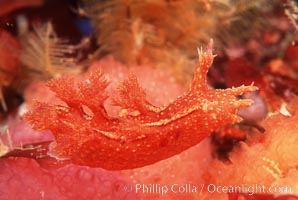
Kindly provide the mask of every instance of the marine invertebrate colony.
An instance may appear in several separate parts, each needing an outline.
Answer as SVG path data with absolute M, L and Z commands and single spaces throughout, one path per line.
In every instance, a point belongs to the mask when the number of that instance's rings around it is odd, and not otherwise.
M 35 26 L 33 33 L 28 33 L 21 39 L 22 50 L 20 58 L 22 63 L 25 65 L 30 76 L 34 76 L 38 79 L 47 79 L 69 73 L 79 73 L 80 71 L 79 67 L 75 63 L 75 58 L 69 58 L 74 51 L 74 47 L 68 44 L 67 45 L 67 40 L 59 38 L 55 32 L 53 27 L 51 23 L 47 22 L 46 24 Z
M 55 137 L 55 141 L 50 147 L 50 154 L 60 159 L 70 160 L 72 163 L 115 170 L 135 168 L 151 164 L 177 154 L 198 143 L 212 132 L 221 126 L 230 123 L 238 122 L 241 118 L 235 114 L 238 108 L 249 106 L 253 100 L 237 100 L 235 96 L 258 89 L 254 86 L 244 86 L 223 90 L 214 90 L 209 88 L 206 82 L 206 75 L 214 57 L 212 53 L 212 41 L 204 52 L 201 48 L 199 52 L 199 63 L 192 82 L 188 90 L 181 96 L 167 106 L 160 108 L 153 105 L 148 102 L 143 88 L 139 85 L 136 77 L 132 75 L 125 81 L 120 84 L 117 98 L 114 98 L 114 105 L 122 107 L 118 117 L 114 118 L 108 115 L 103 104 L 108 96 L 105 90 L 109 83 L 103 78 L 103 74 L 98 71 L 91 72 L 86 79 L 80 80 L 70 77 L 64 77 L 51 81 L 48 85 L 66 105 L 58 105 L 52 106 L 38 102 L 32 111 L 25 115 L 25 119 L 37 130 L 51 130 Z
M 99 58 L 108 54 L 113 55 L 115 59 L 129 66 L 149 64 L 157 68 L 171 68 L 175 77 L 179 82 L 184 83 L 190 81 L 194 70 L 196 55 L 196 47 L 200 44 L 207 44 L 210 37 L 215 40 L 218 49 L 223 49 L 232 44 L 246 40 L 256 34 L 260 27 L 269 27 L 269 21 L 264 19 L 264 11 L 272 10 L 277 1 L 260 0 L 258 1 L 234 0 L 214 0 L 210 1 L 202 0 L 152 0 L 148 1 L 130 0 L 82 0 L 83 4 L 80 13 L 91 18 L 95 32 L 94 34 L 98 47 L 97 51 L 91 57 Z

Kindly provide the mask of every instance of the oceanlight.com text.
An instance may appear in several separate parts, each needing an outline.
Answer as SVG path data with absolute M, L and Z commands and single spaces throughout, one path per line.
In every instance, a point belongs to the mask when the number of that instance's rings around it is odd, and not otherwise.
M 140 184 L 136 183 L 131 185 L 125 185 L 123 189 L 127 192 L 131 192 L 149 194 L 159 194 L 164 195 L 168 193 L 175 193 L 179 194 L 184 193 L 200 193 L 204 192 L 211 193 L 244 193 L 250 195 L 257 194 L 255 193 L 262 194 L 289 194 L 293 192 L 290 186 L 280 186 L 282 185 L 274 186 L 267 186 L 259 184 L 254 184 L 248 185 L 250 184 L 234 185 L 220 185 L 209 183 L 211 184 L 193 184 L 189 183 L 183 184 L 174 183 L 169 185 L 170 184 Z

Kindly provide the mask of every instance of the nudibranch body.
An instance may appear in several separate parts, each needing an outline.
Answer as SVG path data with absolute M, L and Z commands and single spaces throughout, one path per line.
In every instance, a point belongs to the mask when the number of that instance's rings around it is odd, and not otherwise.
M 103 104 L 108 97 L 105 90 L 109 83 L 103 78 L 103 74 L 98 71 L 91 73 L 84 82 L 76 83 L 72 77 L 64 77 L 51 81 L 48 85 L 66 105 L 51 106 L 43 103 L 37 103 L 32 111 L 25 115 L 25 119 L 37 130 L 51 130 L 55 138 L 49 153 L 58 158 L 70 160 L 72 163 L 94 167 L 99 167 L 111 170 L 119 170 L 135 168 L 149 165 L 177 154 L 197 144 L 221 126 L 240 121 L 240 117 L 236 115 L 237 109 L 249 106 L 253 101 L 248 99 L 237 100 L 236 96 L 241 95 L 242 93 L 257 90 L 255 86 L 244 86 L 222 90 L 209 88 L 206 81 L 206 74 L 214 58 L 211 41 L 205 52 L 199 48 L 199 63 L 189 88 L 184 94 L 165 107 L 161 108 L 154 106 L 147 101 L 145 92 L 139 85 L 136 77 L 132 75 L 125 81 L 120 84 L 117 96 L 114 100 L 114 104 L 121 107 L 120 117 L 114 118 L 108 115 Z

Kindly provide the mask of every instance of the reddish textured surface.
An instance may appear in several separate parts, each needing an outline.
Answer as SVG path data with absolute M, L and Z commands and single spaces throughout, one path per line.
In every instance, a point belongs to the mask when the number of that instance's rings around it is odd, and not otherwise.
M 20 0 L 0 0 L 0 16 L 8 13 L 15 10 L 23 7 L 38 6 L 42 5 L 43 1 L 44 0 L 26 0 L 28 1 Z
M 244 58 L 238 58 L 228 62 L 225 71 L 225 79 L 227 87 L 235 87 L 240 86 L 244 84 L 251 84 L 253 81 L 255 85 L 259 87 L 264 85 L 263 77 L 262 76 L 260 72 L 256 67 L 252 65 Z
M 13 38 L 9 33 L 5 31 L 0 29 L 0 78 L 1 82 L 0 83 L 0 87 L 4 85 L 8 85 L 12 81 L 15 74 L 17 74 L 18 70 L 19 70 L 18 65 L 18 57 L 17 59 L 18 53 L 19 45 L 16 39 Z
M 291 117 L 280 114 L 275 115 L 268 118 L 263 121 L 262 125 L 266 130 L 261 141 L 260 142 L 252 144 L 243 143 L 237 147 L 235 147 L 233 151 L 229 156 L 231 163 L 225 163 L 215 160 L 211 162 L 209 170 L 205 174 L 206 181 L 219 185 L 243 185 L 241 184 L 252 185 L 256 184 L 260 185 L 264 185 L 267 189 L 272 186 L 286 186 L 292 188 L 290 193 L 297 196 L 298 192 L 298 184 L 297 182 L 298 172 L 297 168 L 298 164 L 297 146 L 298 142 L 298 115 L 296 111 L 297 109 L 298 101 L 296 100 L 291 104 L 296 113 L 292 113 Z M 265 191 L 263 195 L 270 195 L 270 192 Z M 277 193 L 274 195 L 282 195 L 281 193 Z M 289 191 L 284 193 L 289 194 Z M 234 174 L 233 178 L 230 177 Z
M 12 71 L 15 70 L 17 63 L 17 52 L 16 52 L 19 46 L 19 45 L 16 39 L 15 39 L 7 32 L 3 30 L 0 30 L 0 53 L 0 59 L 1 69 L 8 71 Z
M 130 178 L 133 183 L 138 183 L 147 185 L 152 184 L 166 185 L 169 189 L 174 184 L 178 184 L 180 186 L 187 184 L 193 184 L 198 188 L 197 192 L 186 192 L 176 193 L 169 190 L 166 194 L 156 193 L 152 193 L 139 191 L 139 193 L 142 197 L 146 197 L 151 200 L 157 200 L 161 199 L 166 200 L 183 200 L 212 199 L 211 195 L 205 191 L 202 193 L 200 193 L 200 188 L 202 184 L 207 184 L 203 178 L 204 175 L 210 166 L 210 163 L 213 159 L 211 155 L 212 153 L 212 147 L 208 138 L 205 138 L 202 142 L 195 146 L 190 148 L 187 150 L 170 158 L 163 160 L 152 165 L 149 165 L 141 168 L 137 168 L 130 170 L 126 170 L 119 172 L 129 178 Z
M 6 158 L 0 160 L 0 200 L 27 200 L 50 199 L 68 200 L 72 199 L 89 200 L 96 200 L 100 199 L 109 200 L 114 200 L 118 199 L 125 200 L 135 200 L 140 198 L 136 194 L 127 192 L 124 189 L 125 185 L 130 183 L 124 178 L 114 173 L 101 169 L 92 169 L 87 167 L 70 165 L 53 171 L 47 171 L 41 168 L 33 159 L 23 158 Z
M 6 131 L 2 135 L 1 133 L 0 139 L 2 143 L 3 144 L 7 146 L 11 146 L 10 148 L 16 147 L 25 144 L 36 143 L 38 142 L 51 141 L 54 139 L 51 133 L 48 131 L 37 132 L 31 129 L 31 128 L 26 122 L 22 121 L 18 121 L 16 122 L 9 122 L 11 123 Z
M 67 159 L 76 164 L 98 167 L 114 170 L 127 169 L 145 166 L 175 155 L 198 143 L 222 125 L 239 121 L 241 118 L 235 114 L 238 108 L 249 106 L 253 102 L 249 100 L 236 100 L 236 96 L 246 92 L 256 90 L 256 87 L 251 86 L 222 90 L 215 90 L 209 89 L 206 83 L 206 74 L 213 60 L 212 47 L 208 46 L 206 52 L 200 51 L 199 64 L 189 89 L 179 98 L 164 108 L 155 107 L 147 101 L 145 90 L 139 86 L 136 76 L 132 75 L 119 86 L 118 97 L 114 98 L 114 105 L 122 107 L 118 118 L 112 118 L 108 116 L 103 105 L 108 96 L 105 90 L 108 84 L 99 71 L 91 72 L 87 79 L 78 83 L 71 77 L 66 77 L 51 81 L 48 85 L 68 106 L 52 106 L 42 103 L 37 104 L 33 110 L 24 117 L 36 130 L 51 130 L 55 137 L 55 142 L 52 146 L 51 154 L 60 158 Z
M 290 45 L 287 49 L 285 53 L 285 58 L 292 66 L 296 71 L 297 73 L 298 71 L 298 57 L 297 59 L 298 51 L 298 46 L 296 41 L 296 46 Z

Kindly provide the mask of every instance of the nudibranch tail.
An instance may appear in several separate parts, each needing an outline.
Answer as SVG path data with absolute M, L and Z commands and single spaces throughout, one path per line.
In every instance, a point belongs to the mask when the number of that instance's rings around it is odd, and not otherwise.
M 100 72 L 96 71 L 88 75 L 87 80 L 79 80 L 75 83 L 73 79 L 63 77 L 51 81 L 49 87 L 67 104 L 54 106 L 43 104 L 37 105 L 32 111 L 27 113 L 24 118 L 38 130 L 50 129 L 55 137 L 55 145 L 51 145 L 51 154 L 69 159 L 72 163 L 94 167 L 100 167 L 111 170 L 129 169 L 149 165 L 177 154 L 197 144 L 223 125 L 239 122 L 240 117 L 236 114 L 238 109 L 252 104 L 252 100 L 237 100 L 237 95 L 258 89 L 253 85 L 223 90 L 216 90 L 209 88 L 206 82 L 206 74 L 215 57 L 212 52 L 213 44 L 212 40 L 206 50 L 199 49 L 199 64 L 189 89 L 181 96 L 167 106 L 160 108 L 153 105 L 147 101 L 144 89 L 140 87 L 136 77 L 132 75 L 125 81 L 121 83 L 118 89 L 118 94 L 114 98 L 114 104 L 122 108 L 123 114 L 116 118 L 109 116 L 105 110 L 104 103 L 108 97 L 105 91 L 108 83 Z M 87 118 L 82 107 L 86 106 L 94 114 Z

